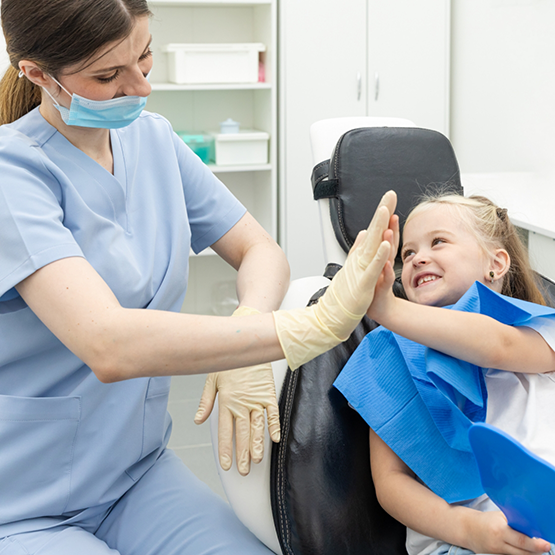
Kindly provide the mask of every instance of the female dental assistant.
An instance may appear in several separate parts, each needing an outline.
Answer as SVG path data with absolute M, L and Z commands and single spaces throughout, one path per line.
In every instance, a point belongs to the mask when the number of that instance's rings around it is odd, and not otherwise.
M 2 0 L 2 23 L 11 64 L 0 85 L 0 467 L 0 554 L 123 554 L 261 554 L 270 553 L 237 520 L 228 506 L 197 480 L 166 446 L 172 425 L 166 409 L 170 375 L 211 372 L 196 420 L 207 418 L 217 390 L 220 398 L 220 459 L 225 468 L 231 464 L 231 437 L 235 418 L 238 467 L 246 475 L 250 460 L 260 460 L 265 409 L 273 439 L 280 439 L 274 380 L 268 362 L 286 356 L 292 369 L 348 337 L 371 302 L 375 283 L 390 251 L 386 231 L 395 206 L 395 195 L 387 195 L 370 228 L 318 304 L 308 309 L 270 313 L 278 307 L 288 284 L 288 266 L 282 251 L 227 190 L 173 132 L 165 118 L 141 111 L 151 88 L 146 78 L 152 67 L 146 0 Z M 238 270 L 239 317 L 235 319 L 179 314 L 186 288 L 189 247 L 198 252 L 209 246 Z

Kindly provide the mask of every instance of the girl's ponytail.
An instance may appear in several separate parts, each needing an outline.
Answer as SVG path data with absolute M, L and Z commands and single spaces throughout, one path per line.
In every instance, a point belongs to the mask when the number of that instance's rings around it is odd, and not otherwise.
M 513 297 L 543 305 L 546 304 L 545 297 L 539 288 L 537 278 L 530 264 L 527 250 L 521 240 L 517 230 L 509 218 L 506 209 L 495 207 L 495 214 L 500 224 L 499 228 L 495 237 L 498 241 L 508 252 L 511 262 L 510 268 L 504 279 L 501 293 Z
M 41 104 L 41 91 L 39 87 L 35 85 L 25 77 L 19 78 L 19 71 L 10 65 L 0 82 L 0 125 L 11 123 Z

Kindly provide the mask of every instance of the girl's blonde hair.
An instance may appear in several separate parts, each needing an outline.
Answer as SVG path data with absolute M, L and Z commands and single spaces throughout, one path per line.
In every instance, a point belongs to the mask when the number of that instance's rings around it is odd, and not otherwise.
M 538 286 L 535 274 L 530 265 L 527 250 L 520 238 L 517 230 L 508 217 L 507 210 L 499 207 L 485 197 L 476 195 L 467 197 L 451 193 L 439 193 L 426 196 L 410 213 L 405 224 L 414 216 L 432 205 L 440 204 L 452 206 L 459 214 L 463 223 L 474 233 L 479 243 L 486 253 L 492 253 L 497 249 L 502 248 L 508 252 L 510 259 L 510 268 L 504 277 L 501 293 L 508 296 L 543 305 L 547 304 Z

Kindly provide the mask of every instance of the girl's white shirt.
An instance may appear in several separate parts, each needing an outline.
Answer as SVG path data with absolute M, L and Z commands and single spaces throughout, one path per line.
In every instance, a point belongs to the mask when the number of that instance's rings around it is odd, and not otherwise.
M 488 395 L 486 422 L 506 432 L 535 454 L 555 466 L 555 413 L 553 409 L 555 402 L 555 372 L 540 374 L 528 374 L 489 369 L 485 372 L 485 379 Z M 443 542 L 419 533 L 408 528 L 406 546 L 409 555 L 428 555 L 440 546 Z M 538 317 L 526 325 L 541 334 L 551 348 L 555 351 L 555 320 Z M 459 504 L 481 511 L 498 510 L 497 506 L 485 495 Z

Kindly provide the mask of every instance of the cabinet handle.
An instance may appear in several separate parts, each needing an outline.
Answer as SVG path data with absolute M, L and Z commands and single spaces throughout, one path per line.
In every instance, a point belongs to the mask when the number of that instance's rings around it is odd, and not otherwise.
M 377 101 L 378 100 L 380 87 L 379 74 L 378 72 L 375 72 L 375 101 Z
M 360 72 L 357 72 L 357 101 L 360 101 L 361 97 L 362 89 L 362 77 Z

